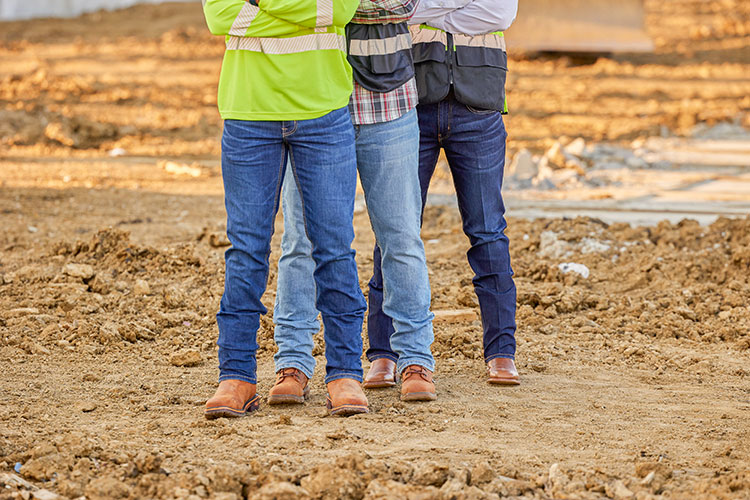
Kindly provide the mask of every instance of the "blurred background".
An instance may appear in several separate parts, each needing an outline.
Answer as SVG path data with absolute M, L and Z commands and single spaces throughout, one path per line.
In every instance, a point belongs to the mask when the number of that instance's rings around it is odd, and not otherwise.
M 630 0 L 619 2 L 604 0 L 528 0 L 521 2 L 518 19 L 507 35 L 511 59 L 508 83 L 509 115 L 505 118 L 509 133 L 506 190 L 510 205 L 520 215 L 535 215 L 538 210 L 557 209 L 564 213 L 623 212 L 625 220 L 648 221 L 652 216 L 630 216 L 653 208 L 654 218 L 664 213 L 676 220 L 690 213 L 708 222 L 718 214 L 748 213 L 750 149 L 750 2 L 735 0 Z M 115 177 L 89 171 L 81 179 L 70 164 L 71 175 L 57 175 L 45 159 L 111 158 L 104 165 L 173 162 L 198 165 L 207 172 L 217 168 L 221 124 L 216 108 L 216 86 L 224 43 L 205 29 L 200 2 L 151 2 L 82 0 L 46 1 L 0 0 L 0 67 L 0 154 L 18 168 L 3 170 L 3 183 L 30 183 L 29 175 L 14 176 L 11 172 L 29 171 L 43 184 L 78 183 L 106 186 L 140 182 L 121 172 Z M 450 177 L 442 167 L 434 181 L 432 203 L 452 203 Z

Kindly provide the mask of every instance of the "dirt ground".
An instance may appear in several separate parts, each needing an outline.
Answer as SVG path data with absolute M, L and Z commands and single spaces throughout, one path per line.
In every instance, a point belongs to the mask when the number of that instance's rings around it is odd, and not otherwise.
M 437 402 L 402 404 L 395 389 L 368 392 L 372 413 L 345 419 L 327 417 L 321 369 L 313 380 L 312 398 L 302 407 L 268 407 L 245 419 L 205 421 L 201 407 L 217 384 L 215 314 L 222 291 L 225 216 L 218 163 L 220 124 L 214 99 L 223 44 L 206 33 L 198 3 L 147 6 L 67 20 L 44 20 L 0 24 L 0 352 L 3 374 L 0 387 L 0 498 L 122 498 L 313 499 L 658 498 L 750 498 L 750 219 L 721 219 L 706 227 L 690 221 L 639 228 L 587 218 L 526 220 L 510 217 L 508 231 L 518 290 L 518 363 L 523 384 L 512 389 L 487 386 L 481 356 L 481 327 L 457 211 L 451 207 L 428 207 L 423 232 L 430 267 L 434 311 L 464 310 L 462 319 L 436 322 Z M 561 136 L 622 143 L 661 134 L 688 135 L 695 125 L 731 122 L 750 127 L 750 4 L 743 1 L 648 1 L 648 29 L 658 48 L 654 54 L 609 57 L 586 63 L 572 56 L 511 55 L 509 148 L 540 152 Z M 355 217 L 357 258 L 363 289 L 369 275 L 373 239 L 364 210 Z M 273 381 L 272 317 L 267 315 L 260 330 L 260 393 L 266 393 Z M 272 306 L 281 219 L 273 245 L 271 282 L 263 302 Z M 589 278 L 559 269 L 562 263 L 585 264 Z

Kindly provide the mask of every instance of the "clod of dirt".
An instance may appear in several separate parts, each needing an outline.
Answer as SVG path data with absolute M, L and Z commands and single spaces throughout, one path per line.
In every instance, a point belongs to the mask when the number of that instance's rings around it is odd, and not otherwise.
M 145 280 L 141 279 L 137 279 L 133 287 L 133 293 L 136 295 L 150 295 L 150 287 L 149 283 Z
M 335 465 L 325 464 L 320 466 L 312 473 L 308 476 L 302 479 L 300 485 L 305 490 L 312 496 L 324 500 L 336 500 L 342 498 L 362 498 L 365 487 L 363 481 L 358 472 L 348 469 L 343 469 Z
M 211 233 L 209 236 L 209 243 L 212 247 L 217 248 L 224 247 L 232 245 L 231 244 L 226 235 L 222 233 Z
M 86 495 L 90 500 L 105 500 L 122 498 L 126 498 L 130 496 L 131 488 L 125 483 L 113 477 L 106 476 L 104 477 L 98 478 L 90 482 L 85 489 Z
M 449 468 L 444 465 L 440 465 L 427 462 L 429 463 L 423 463 L 417 466 L 414 471 L 411 478 L 410 483 L 420 485 L 441 487 L 446 482 L 450 474 Z
M 434 311 L 434 318 L 433 323 L 459 323 L 473 321 L 477 319 L 477 314 L 474 310 L 468 309 L 456 309 L 454 310 L 438 310 Z
M 80 411 L 86 413 L 93 412 L 97 407 L 96 403 L 90 401 L 82 403 L 79 407 Z
M 629 489 L 625 485 L 621 480 L 615 480 L 612 484 L 607 486 L 606 491 L 608 496 L 616 500 L 628 500 L 634 498 L 634 493 Z
M 163 461 L 163 457 L 161 454 L 142 451 L 134 458 L 134 465 L 140 473 L 147 473 L 158 472 L 160 469 Z
M 285 481 L 273 482 L 265 484 L 258 490 L 252 493 L 248 496 L 248 500 L 307 500 L 311 498 L 307 491 L 300 487 Z
M 186 351 L 175 353 L 170 356 L 170 362 L 173 366 L 184 367 L 188 367 L 197 366 L 202 363 L 202 358 L 199 352 L 195 350 Z
M 94 277 L 95 273 L 94 269 L 91 265 L 83 264 L 70 263 L 64 266 L 63 271 L 66 275 L 77 278 L 79 278 L 85 281 L 89 280 Z
M 44 130 L 45 137 L 66 146 L 79 149 L 98 147 L 103 142 L 107 140 L 115 140 L 119 135 L 119 131 L 117 126 L 111 124 L 99 123 L 80 116 L 75 116 L 70 118 L 62 116 L 47 124 Z
M 439 490 L 433 486 L 418 486 L 405 484 L 392 480 L 375 479 L 369 483 L 365 493 L 364 500 L 425 500 L 439 498 Z

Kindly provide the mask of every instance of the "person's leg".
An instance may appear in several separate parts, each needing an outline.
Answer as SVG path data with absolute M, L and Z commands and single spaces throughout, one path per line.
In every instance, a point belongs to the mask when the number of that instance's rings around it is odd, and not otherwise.
M 443 142 L 455 185 L 464 231 L 470 240 L 471 247 L 467 254 L 470 265 L 475 274 L 473 282 L 479 302 L 484 333 L 483 338 L 485 362 L 498 358 L 514 359 L 516 349 L 515 332 L 516 291 L 510 260 L 508 237 L 504 234 L 506 228 L 505 209 L 501 193 L 505 159 L 505 144 L 507 136 L 501 114 L 495 111 L 478 113 L 455 101 L 450 100 L 451 114 L 450 134 Z
M 287 166 L 282 191 L 282 206 L 284 218 L 284 231 L 281 243 L 281 255 L 278 265 L 277 287 L 274 311 L 274 338 L 279 351 L 274 356 L 276 372 L 293 367 L 303 372 L 308 379 L 312 377 L 316 362 L 312 355 L 313 345 L 313 335 L 319 331 L 318 311 L 315 306 L 316 288 L 314 279 L 315 263 L 312 257 L 312 246 L 306 234 L 301 201 L 291 166 Z
M 217 318 L 219 329 L 219 352 L 220 384 L 214 397 L 206 403 L 206 417 L 213 418 L 220 416 L 239 416 L 257 407 L 256 372 L 257 333 L 260 316 L 267 311 L 261 302 L 268 278 L 268 260 L 286 154 L 281 134 L 281 123 L 225 120 L 222 144 L 222 169 L 227 215 L 227 234 L 232 245 L 225 255 L 225 288 Z
M 401 118 L 388 122 L 360 126 L 356 144 L 358 169 L 372 226 L 378 246 L 382 253 L 382 264 L 384 287 L 383 314 L 392 320 L 394 331 L 390 338 L 390 346 L 398 356 L 397 372 L 401 373 L 407 366 L 417 365 L 434 372 L 434 360 L 429 349 L 433 339 L 430 289 L 423 244 L 420 238 L 421 193 L 418 174 L 419 131 L 416 111 L 412 111 Z
M 295 129 L 286 134 L 285 139 L 289 145 L 291 165 L 301 197 L 306 233 L 312 244 L 312 255 L 316 265 L 314 273 L 317 292 L 316 307 L 321 313 L 325 329 L 326 355 L 326 383 L 345 378 L 361 382 L 362 378 L 361 356 L 362 349 L 361 330 L 366 304 L 358 282 L 355 253 L 351 246 L 354 236 L 352 221 L 356 188 L 356 158 L 353 129 L 347 108 L 342 108 L 317 119 L 296 122 Z
M 366 354 L 368 360 L 372 362 L 378 359 L 385 358 L 395 361 L 399 358 L 391 347 L 390 338 L 394 330 L 391 320 L 383 310 L 383 281 L 381 265 L 381 251 L 376 243 L 373 254 L 373 275 L 369 282 L 369 293 L 368 332 L 369 348 Z M 439 142 L 437 105 L 421 105 L 417 107 L 420 133 L 419 152 L 419 177 L 422 207 L 420 213 L 420 222 L 423 211 L 429 185 L 432 176 L 439 156 L 440 147 Z

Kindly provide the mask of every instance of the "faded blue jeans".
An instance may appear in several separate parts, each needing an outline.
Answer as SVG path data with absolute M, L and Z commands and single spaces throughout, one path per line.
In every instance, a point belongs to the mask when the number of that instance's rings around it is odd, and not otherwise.
M 496 111 L 478 110 L 457 102 L 452 95 L 438 103 L 417 106 L 420 129 L 420 159 L 419 176 L 424 200 L 442 148 L 445 152 L 454 183 L 464 232 L 468 236 L 471 246 L 467 253 L 468 262 L 474 273 L 473 283 L 480 307 L 483 330 L 483 347 L 485 362 L 497 358 L 514 358 L 516 350 L 516 289 L 513 279 L 506 228 L 505 208 L 501 194 L 505 162 L 506 132 L 501 114 Z M 377 308 L 378 292 L 384 282 L 379 249 L 375 246 L 373 277 L 370 282 L 368 322 L 369 349 L 368 358 L 387 357 L 395 360 L 397 354 L 389 342 L 393 330 L 386 307 Z
M 321 313 L 325 327 L 327 381 L 343 378 L 362 379 L 361 351 L 362 343 L 361 333 L 366 305 L 358 280 L 354 250 L 350 247 L 354 237 L 352 222 L 356 188 L 356 167 L 353 129 L 347 108 L 341 108 L 316 119 L 278 122 L 225 120 L 222 144 L 222 170 L 228 219 L 227 234 L 232 245 L 225 255 L 225 288 L 218 315 L 220 380 L 234 379 L 256 383 L 257 333 L 260 315 L 267 313 L 260 300 L 267 286 L 270 246 L 287 160 L 290 165 L 289 180 L 299 188 L 301 208 L 299 217 L 313 244 L 312 256 L 316 293 L 309 298 Z
M 357 165 L 376 242 L 383 255 L 384 299 L 381 306 L 392 320 L 394 332 L 390 338 L 390 344 L 398 355 L 398 372 L 415 363 L 434 372 L 434 361 L 430 349 L 433 337 L 429 281 L 423 244 L 420 238 L 420 218 L 422 203 L 418 172 L 419 133 L 416 112 L 412 111 L 400 118 L 390 122 L 356 126 L 356 151 Z M 297 185 L 285 181 L 282 195 L 285 226 L 279 268 L 276 303 L 274 313 L 275 339 L 279 349 L 275 357 L 276 370 L 293 367 L 312 377 L 315 364 L 312 354 L 314 334 L 319 331 L 318 314 L 314 301 L 316 286 L 312 278 L 314 265 L 310 255 L 315 247 L 306 236 L 301 214 L 303 209 Z

